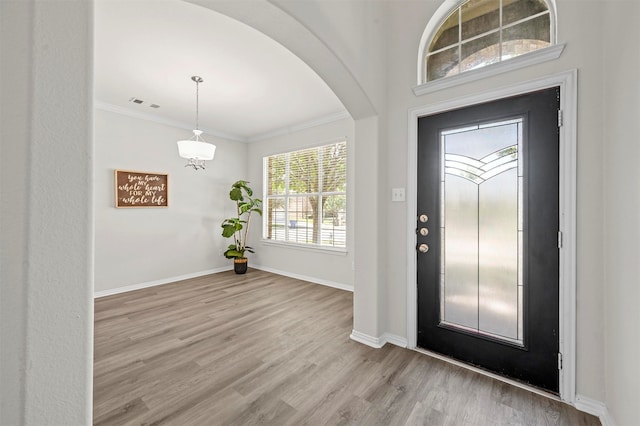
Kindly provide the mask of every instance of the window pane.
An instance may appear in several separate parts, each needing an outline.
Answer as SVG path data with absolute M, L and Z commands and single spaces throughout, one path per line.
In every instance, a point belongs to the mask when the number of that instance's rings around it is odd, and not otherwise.
M 318 149 L 306 150 L 289 153 L 289 189 L 291 193 L 305 194 L 306 193 L 317 193 L 319 189 L 318 184 Z
M 456 9 L 445 21 L 438 30 L 429 48 L 428 52 L 436 51 L 459 42 L 459 31 L 458 27 L 459 23 L 459 9 Z
M 462 47 L 462 53 L 461 72 L 478 68 L 500 61 L 500 46 L 499 33 L 496 32 L 463 44 Z
M 424 63 L 426 71 L 424 77 L 426 82 L 455 75 L 460 73 L 504 60 L 546 47 L 551 44 L 551 23 L 549 7 L 545 0 L 461 0 L 461 5 L 447 17 L 437 30 L 424 54 Z
M 458 47 L 454 47 L 454 48 L 446 50 L 442 52 L 431 55 L 427 58 L 427 80 L 430 81 L 438 79 L 447 76 L 458 74 Z
M 346 148 L 346 142 L 336 144 L 328 145 L 322 148 L 322 193 L 337 192 L 346 192 L 346 157 L 347 153 Z
M 461 6 L 462 14 L 462 40 L 464 40 L 500 28 L 500 0 L 472 0 Z
M 266 187 L 268 195 L 279 194 L 285 194 L 286 158 L 285 154 L 281 154 L 269 157 L 268 156 L 267 163 L 268 171 L 267 169 L 268 182 Z
M 336 247 L 346 247 L 346 217 L 347 147 L 346 142 L 342 141 L 324 146 L 276 155 L 264 158 L 263 162 L 265 178 L 265 209 L 263 221 L 263 238 L 294 243 Z
M 320 234 L 320 225 L 318 215 L 318 196 L 296 196 L 289 198 L 289 213 L 287 226 L 289 227 L 288 240 L 290 242 L 305 244 L 321 244 L 318 237 Z
M 346 195 L 333 195 L 322 198 L 323 202 L 322 240 L 322 244 L 337 247 L 346 247 Z
M 546 3 L 542 0 L 503 0 L 503 26 L 508 25 L 515 22 L 548 10 Z
M 549 14 L 536 18 L 503 30 L 503 43 L 502 60 L 507 59 L 511 57 L 515 57 L 550 45 L 550 29 Z
M 286 237 L 285 234 L 286 214 L 285 207 L 285 197 L 279 197 L 277 198 L 271 198 L 267 199 L 266 220 L 266 238 L 280 241 L 284 241 Z

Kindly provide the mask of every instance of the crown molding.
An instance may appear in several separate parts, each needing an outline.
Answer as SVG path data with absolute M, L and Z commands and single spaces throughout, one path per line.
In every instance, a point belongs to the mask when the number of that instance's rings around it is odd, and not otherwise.
M 308 121 L 278 129 L 246 138 L 239 135 L 222 132 L 208 128 L 203 127 L 199 128 L 206 134 L 225 139 L 244 143 L 261 141 L 275 137 L 293 133 L 306 129 L 342 120 L 348 118 L 352 118 L 350 114 L 345 110 L 340 112 L 328 115 Z M 190 124 L 176 120 L 169 119 L 155 114 L 144 113 L 127 108 L 96 100 L 93 105 L 97 109 L 123 115 L 134 118 L 153 122 L 191 131 L 194 127 Z
M 352 116 L 345 110 L 340 112 L 331 114 L 294 125 L 285 127 L 251 137 L 247 139 L 247 142 L 258 142 L 275 137 L 294 133 L 303 130 L 349 118 Z
M 175 120 L 168 119 L 155 114 L 144 113 L 127 108 L 96 100 L 94 103 L 94 108 L 127 116 L 134 118 L 153 122 L 181 129 L 192 131 L 194 127 L 190 124 Z M 241 136 L 233 134 L 222 132 L 208 128 L 201 127 L 200 129 L 206 134 L 229 140 L 243 142 L 247 143 L 247 139 Z

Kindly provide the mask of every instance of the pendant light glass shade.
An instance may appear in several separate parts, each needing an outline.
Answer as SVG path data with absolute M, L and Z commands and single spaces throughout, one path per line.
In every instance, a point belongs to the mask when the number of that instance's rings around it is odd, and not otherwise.
M 194 138 L 187 140 L 181 140 L 177 142 L 179 150 L 180 157 L 189 159 L 190 158 L 195 158 L 206 161 L 214 158 L 216 146 L 205 141 L 200 136 L 202 131 L 198 130 L 194 130 Z
M 196 84 L 196 129 L 193 130 L 194 136 L 190 139 L 177 141 L 179 153 L 180 157 L 188 159 L 188 161 L 185 167 L 192 167 L 196 170 L 205 168 L 205 162 L 213 159 L 215 154 L 216 146 L 207 142 L 201 137 L 202 131 L 198 129 L 198 106 L 199 102 L 198 93 L 198 84 L 203 81 L 201 77 L 193 76 L 192 79 Z

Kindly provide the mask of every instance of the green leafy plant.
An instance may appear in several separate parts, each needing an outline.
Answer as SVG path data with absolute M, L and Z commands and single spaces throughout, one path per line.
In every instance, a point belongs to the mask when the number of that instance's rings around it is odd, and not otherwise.
M 253 249 L 247 245 L 247 241 L 251 216 L 253 212 L 262 215 L 262 200 L 257 198 L 253 198 L 253 191 L 248 185 L 249 181 L 239 180 L 232 185 L 229 195 L 230 199 L 236 203 L 236 208 L 237 216 L 225 219 L 221 224 L 222 230 L 222 236 L 226 238 L 233 238 L 234 242 L 228 246 L 227 250 L 222 254 L 229 259 L 233 259 L 244 258 L 245 251 L 253 253 Z

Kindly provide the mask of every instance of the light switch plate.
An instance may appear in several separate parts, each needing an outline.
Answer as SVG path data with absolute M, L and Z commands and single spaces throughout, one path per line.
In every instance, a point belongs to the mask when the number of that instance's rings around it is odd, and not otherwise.
M 404 202 L 405 200 L 405 188 L 392 188 L 392 202 Z

